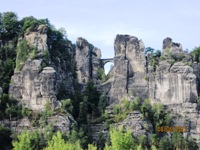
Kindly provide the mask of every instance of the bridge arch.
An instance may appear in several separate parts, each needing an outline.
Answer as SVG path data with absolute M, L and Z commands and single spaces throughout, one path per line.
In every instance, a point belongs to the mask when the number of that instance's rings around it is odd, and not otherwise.
M 109 58 L 105 59 L 100 59 L 101 67 L 103 68 L 106 63 L 110 62 L 114 64 L 114 58 Z
M 114 66 L 114 58 L 109 58 L 105 59 L 102 59 L 100 60 L 101 64 L 101 68 L 104 68 L 106 76 L 108 74 L 111 69 L 111 65 L 113 64 Z

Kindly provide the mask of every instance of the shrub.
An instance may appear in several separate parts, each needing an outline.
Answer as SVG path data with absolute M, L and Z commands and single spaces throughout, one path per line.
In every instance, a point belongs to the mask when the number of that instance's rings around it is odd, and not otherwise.
M 69 111 L 71 114 L 73 110 L 73 108 L 72 104 L 71 99 L 63 99 L 65 100 L 61 100 L 62 105 L 62 109 Z
M 190 54 L 191 57 L 194 63 L 195 60 L 196 62 L 200 62 L 200 46 L 195 48 L 194 49 Z
M 82 150 L 81 145 L 80 147 L 80 142 L 78 141 L 74 142 L 76 143 L 65 142 L 65 141 L 62 137 L 61 131 L 60 133 L 59 130 L 52 138 L 48 143 L 48 146 L 43 150 Z
M 105 72 L 103 68 L 101 68 L 97 70 L 97 75 L 100 80 L 105 81 L 106 79 L 106 77 Z
M 24 38 L 20 43 L 18 47 L 17 46 L 17 51 L 16 66 L 16 71 L 20 71 L 24 65 L 26 60 L 27 60 L 28 56 L 32 61 L 35 58 L 36 52 L 37 51 L 36 48 L 29 46 L 26 40 Z
M 106 145 L 105 150 L 127 150 L 132 149 L 133 145 L 133 139 L 131 131 L 128 129 L 127 128 L 124 132 L 122 126 L 119 126 L 118 129 L 111 128 L 110 130 L 111 146 Z

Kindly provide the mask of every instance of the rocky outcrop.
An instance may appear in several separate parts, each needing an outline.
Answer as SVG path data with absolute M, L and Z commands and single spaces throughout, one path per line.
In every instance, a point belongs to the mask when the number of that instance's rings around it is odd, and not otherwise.
M 47 101 L 49 101 L 54 104 L 54 107 L 61 107 L 57 99 L 58 95 L 69 95 L 71 91 L 72 94 L 73 88 L 73 77 L 71 71 L 66 69 L 67 68 L 65 64 L 69 61 L 69 55 L 67 59 L 62 57 L 58 58 L 54 53 L 51 45 L 47 45 L 50 40 L 47 35 L 48 27 L 44 25 L 40 25 L 38 28 L 33 31 L 27 31 L 23 38 L 18 39 L 18 45 L 25 40 L 30 48 L 31 46 L 35 50 L 34 55 L 31 59 L 27 56 L 23 66 L 21 70 L 16 70 L 12 77 L 9 91 L 9 95 L 15 99 L 19 101 L 24 103 L 27 107 L 33 110 L 43 110 L 45 105 Z M 63 55 L 58 51 L 57 49 L 57 55 Z M 16 61 L 20 62 L 19 58 L 18 56 Z M 27 48 L 25 51 L 29 51 Z
M 147 136 L 151 133 L 153 132 L 153 127 L 151 123 L 147 120 L 144 120 L 141 113 L 138 111 L 134 111 L 130 113 L 129 113 L 126 119 L 121 122 L 120 122 L 115 125 L 120 126 L 121 124 L 124 129 L 128 128 L 127 127 L 132 131 L 134 136 L 147 135 Z
M 134 96 L 139 96 L 143 99 L 147 97 L 148 95 L 147 81 L 145 81 L 146 72 L 145 71 L 145 64 L 146 64 L 144 52 L 144 45 L 142 41 L 137 39 L 136 37 L 127 35 L 117 35 L 115 39 L 115 43 L 114 46 L 115 50 L 114 65 L 111 73 L 113 82 L 112 80 L 111 88 L 109 92 L 110 102 L 112 103 L 116 103 L 124 98 L 127 98 L 131 96 L 136 97 Z
M 91 79 L 96 80 L 98 76 L 97 74 L 97 70 L 102 67 L 101 66 L 100 63 L 101 53 L 100 49 L 99 49 L 95 47 L 89 43 L 88 42 L 88 41 L 83 38 L 77 38 L 76 45 L 76 52 L 75 58 L 76 62 L 77 72 L 78 81 L 80 84 L 84 84 L 88 82 L 90 78 Z
M 51 67 L 46 67 L 39 75 L 39 69 L 37 65 L 41 64 L 36 61 L 27 61 L 22 71 L 20 72 L 15 73 L 12 77 L 12 83 L 10 86 L 10 91 L 9 93 L 13 98 L 22 102 L 29 108 L 33 110 L 43 110 L 45 105 L 47 101 L 51 101 L 55 103 L 56 103 L 56 75 L 55 70 Z
M 170 64 L 168 60 L 171 58 L 166 58 L 168 59 L 164 61 L 160 61 L 158 66 L 157 67 L 156 71 L 154 71 L 152 67 L 148 66 L 149 91 L 149 98 L 153 100 L 155 102 L 161 102 L 164 104 L 175 104 L 189 102 L 196 102 L 198 96 L 197 89 L 197 78 L 193 68 L 185 63 L 182 62 L 182 61 L 174 63 L 175 64 Z M 175 58 L 177 53 L 182 54 L 182 49 L 181 44 L 172 42 L 171 38 L 166 38 L 163 43 L 163 48 L 169 48 L 169 49 L 172 54 Z M 166 54 L 164 49 L 164 55 Z
M 104 82 L 98 82 L 98 69 L 102 68 L 101 55 L 101 51 L 92 45 L 86 40 L 82 38 L 77 38 L 75 50 L 70 42 L 62 47 L 68 47 L 63 50 L 56 49 L 53 42 L 49 40 L 47 33 L 48 27 L 44 25 L 40 25 L 36 30 L 28 32 L 18 41 L 18 45 L 25 39 L 28 44 L 36 49 L 35 57 L 31 58 L 27 58 L 21 70 L 16 69 L 11 81 L 9 95 L 15 99 L 26 104 L 27 107 L 33 110 L 43 110 L 47 101 L 51 101 L 54 107 L 60 107 L 60 103 L 56 100 L 70 95 L 73 91 L 73 85 L 74 79 L 72 73 L 72 69 L 76 61 L 76 72 L 79 85 L 85 85 L 91 78 L 98 86 L 98 90 L 102 92 L 106 92 L 112 114 L 113 105 L 119 103 L 124 99 L 134 100 L 135 97 L 140 97 L 140 99 L 150 98 L 152 103 L 160 102 L 166 105 L 167 109 L 173 113 L 190 119 L 190 124 L 183 120 L 175 120 L 175 124 L 182 123 L 190 128 L 190 134 L 196 137 L 200 130 L 199 112 L 197 110 L 197 106 L 196 102 L 200 89 L 198 83 L 200 82 L 199 65 L 194 63 L 190 66 L 179 59 L 183 52 L 181 44 L 172 42 L 172 38 L 166 38 L 163 42 L 163 54 L 166 60 L 160 60 L 156 69 L 149 65 L 145 57 L 145 48 L 144 43 L 135 36 L 125 35 L 117 35 L 115 39 L 114 48 L 115 54 L 114 59 L 114 65 L 112 69 L 109 73 L 109 79 Z M 140 112 L 134 111 L 127 116 L 124 121 L 115 124 L 118 125 L 129 126 L 136 136 L 144 134 L 147 135 L 152 132 L 152 124 L 147 120 L 143 120 Z M 70 125 L 69 118 L 57 115 L 47 119 L 55 126 L 55 128 L 64 132 L 68 131 Z M 90 127 L 94 134 L 94 139 L 98 141 L 97 136 L 100 132 L 108 133 L 102 123 Z M 168 62 L 172 54 L 178 61 L 174 63 Z M 30 122 L 21 120 L 25 126 L 29 126 Z M 46 65 L 42 66 L 45 58 Z M 22 125 L 21 121 L 16 124 Z M 188 58 L 184 60 L 187 62 Z
M 188 132 L 185 132 L 184 135 L 186 137 L 192 136 L 192 137 L 197 139 L 199 143 L 200 124 L 200 117 L 198 109 L 198 105 L 195 103 L 191 103 L 185 102 L 187 103 L 177 104 L 170 104 L 165 106 L 165 111 L 166 111 L 170 112 L 173 117 L 174 126 L 183 126 L 187 128 L 188 130 Z
M 181 53 L 183 52 L 182 47 L 183 46 L 179 43 L 172 42 L 172 39 L 168 37 L 167 38 L 163 40 L 163 55 L 169 55 L 169 52 L 176 56 L 177 54 L 177 56 Z
M 26 40 L 28 44 L 28 45 L 32 46 L 37 49 L 37 54 L 38 52 L 37 56 L 41 56 L 45 53 L 48 52 L 48 44 L 47 46 L 48 34 L 47 36 L 48 27 L 45 25 L 39 25 L 35 32 L 33 32 L 27 31 L 24 35 L 24 39 L 26 39 Z M 20 42 L 21 41 L 17 42 L 20 43 Z
M 110 79 L 99 86 L 101 92 L 106 90 L 109 101 L 109 105 L 106 109 L 111 108 L 108 114 L 112 113 L 113 104 L 120 103 L 120 100 L 125 98 L 133 100 L 136 95 L 142 99 L 150 98 L 152 103 L 160 102 L 165 105 L 166 111 L 171 112 L 174 119 L 174 126 L 188 126 L 189 132 L 184 133 L 185 138 L 191 136 L 197 138 L 200 131 L 199 126 L 199 109 L 196 102 L 199 94 L 199 82 L 200 76 L 199 71 L 200 65 L 196 63 L 192 63 L 188 55 L 183 52 L 181 44 L 172 42 L 172 38 L 166 38 L 163 42 L 163 55 L 166 60 L 160 60 L 158 66 L 157 64 L 156 69 L 148 63 L 149 56 L 145 60 L 144 45 L 142 41 L 133 36 L 125 35 L 116 35 L 114 46 L 115 50 L 114 65 L 110 72 Z M 132 112 L 127 117 L 125 120 L 117 124 L 122 126 L 131 128 L 135 136 L 144 134 L 147 135 L 152 132 L 152 126 L 150 122 L 141 119 L 140 113 Z M 175 59 L 175 62 L 171 62 L 170 59 Z M 191 63 L 191 66 L 187 65 Z
M 43 133 L 44 132 L 44 128 L 41 128 L 37 126 L 35 126 L 33 121 L 27 118 L 23 118 L 16 121 L 5 120 L 1 120 L 0 122 L 1 126 L 5 127 L 9 127 L 13 130 L 12 131 L 22 132 L 26 127 L 29 131 L 33 131 L 35 130 L 39 131 Z M 47 119 L 47 123 L 52 125 L 54 131 L 59 131 L 63 133 L 66 133 L 70 131 L 70 128 L 72 124 L 73 123 L 77 124 L 76 123 L 73 119 L 71 115 L 68 116 L 68 117 L 60 115 L 53 115 Z M 41 119 L 39 122 L 39 126 L 41 121 L 42 123 L 42 121 Z

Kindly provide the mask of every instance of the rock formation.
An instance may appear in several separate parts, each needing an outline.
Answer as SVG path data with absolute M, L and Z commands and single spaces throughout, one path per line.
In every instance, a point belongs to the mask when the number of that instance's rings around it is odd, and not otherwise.
M 142 41 L 133 36 L 125 35 L 117 35 L 115 39 L 114 48 L 115 50 L 114 65 L 110 73 L 110 78 L 105 82 L 99 86 L 101 90 L 106 92 L 110 103 L 108 107 L 111 111 L 110 113 L 112 114 L 112 105 L 118 103 L 123 99 L 127 99 L 132 100 L 137 96 L 144 100 L 145 98 L 149 98 L 153 104 L 154 103 L 160 102 L 165 105 L 166 109 L 166 113 L 168 110 L 174 118 L 174 125 L 179 126 L 185 126 L 189 128 L 189 132 L 183 134 L 187 137 L 190 135 L 198 139 L 198 135 L 200 131 L 199 114 L 197 104 L 197 100 L 199 91 L 199 87 L 198 83 L 199 79 L 199 69 L 200 65 L 196 63 L 191 63 L 189 56 L 183 52 L 181 44 L 172 42 L 172 38 L 166 38 L 163 42 L 163 55 L 165 58 L 165 60 L 160 60 L 158 65 L 155 70 L 148 62 L 150 61 L 145 59 L 144 45 Z M 137 135 L 141 135 L 150 133 L 150 130 L 145 129 L 144 126 L 144 120 L 140 119 L 139 114 L 135 113 L 128 115 L 126 119 L 117 125 L 129 126 L 132 131 Z M 150 122 L 145 122 L 149 129 L 153 128 Z M 177 62 L 172 62 L 171 59 L 176 59 Z M 189 67 L 188 62 L 192 64 Z M 181 55 L 183 58 L 179 59 Z M 94 131 L 94 137 L 96 134 Z
M 154 101 L 159 101 L 163 103 L 164 104 L 174 104 L 188 102 L 196 102 L 197 96 L 198 98 L 197 91 L 196 76 L 194 73 L 193 68 L 187 65 L 182 62 L 177 62 L 173 64 L 171 64 L 166 60 L 162 61 L 160 61 L 158 66 L 155 72 L 154 72 L 152 67 L 150 65 L 148 69 L 149 73 L 148 75 L 149 79 L 149 98 L 150 98 Z M 173 54 L 182 53 L 180 44 L 176 44 L 172 42 L 170 38 L 166 38 L 163 43 L 163 48 L 169 48 L 170 46 L 170 53 L 171 51 L 173 56 Z M 165 56 L 165 51 L 164 54 Z
M 53 129 L 57 131 L 58 130 L 62 132 L 62 133 L 66 133 L 70 131 L 70 127 L 72 123 L 76 123 L 75 122 L 72 117 L 73 116 L 65 117 L 67 116 L 56 115 L 52 115 L 52 116 L 48 118 L 47 122 L 51 124 L 52 124 Z M 31 120 L 26 117 L 25 118 L 14 121 L 6 120 L 1 120 L 0 122 L 1 126 L 5 127 L 9 127 L 14 131 L 21 132 L 26 128 L 31 131 L 38 130 L 37 126 L 34 126 Z M 45 130 L 40 128 L 40 132 L 45 132 L 43 131 Z M 42 120 L 39 121 L 42 122 Z
M 77 72 L 78 81 L 80 84 L 84 84 L 88 82 L 91 79 L 96 80 L 98 76 L 97 75 L 97 70 L 101 67 L 100 64 L 101 53 L 100 49 L 97 48 L 92 45 L 86 40 L 82 38 L 77 38 L 76 45 L 76 53 L 75 58 L 76 62 Z
M 142 41 L 137 39 L 136 37 L 127 35 L 117 35 L 115 39 L 114 49 L 115 49 L 114 65 L 110 73 L 108 74 L 112 74 L 112 78 L 110 82 L 110 89 L 108 93 L 108 95 L 110 99 L 110 103 L 116 103 L 123 99 L 124 98 L 140 96 L 143 99 L 148 97 L 148 91 L 147 82 L 145 79 L 146 74 L 146 70 L 145 68 L 146 62 L 144 53 L 144 45 Z
M 187 56 L 184 61 L 179 58 L 184 56 L 181 44 L 172 42 L 172 38 L 166 38 L 163 42 L 163 55 L 166 60 L 160 60 L 155 70 L 148 62 L 150 57 L 145 58 L 145 48 L 144 43 L 135 36 L 125 35 L 117 35 L 115 39 L 114 48 L 115 54 L 114 59 L 114 65 L 112 69 L 109 73 L 109 78 L 104 82 L 99 82 L 98 75 L 98 69 L 103 67 L 101 59 L 101 51 L 89 43 L 86 39 L 80 38 L 77 39 L 75 48 L 69 43 L 65 45 L 66 49 L 62 51 L 53 47 L 53 43 L 49 38 L 47 33 L 48 27 L 44 25 L 40 25 L 35 31 L 28 32 L 18 41 L 18 45 L 25 39 L 28 44 L 36 49 L 35 55 L 32 59 L 28 57 L 22 66 L 21 70 L 16 69 L 11 81 L 9 93 L 13 98 L 25 104 L 29 108 L 33 110 L 43 110 L 47 101 L 51 101 L 54 107 L 60 107 L 60 103 L 56 100 L 68 97 L 74 92 L 74 79 L 72 74 L 76 72 L 79 85 L 85 86 L 89 80 L 93 80 L 98 87 L 99 91 L 106 92 L 109 103 L 109 107 L 121 102 L 121 100 L 126 99 L 132 101 L 137 97 L 143 100 L 148 97 L 152 103 L 160 102 L 165 105 L 168 110 L 174 115 L 179 115 L 183 116 L 175 119 L 175 124 L 181 123 L 190 128 L 190 134 L 197 138 L 196 132 L 200 133 L 200 125 L 199 114 L 197 110 L 197 100 L 200 89 L 200 75 L 199 71 L 200 65 L 196 63 L 186 64 L 189 59 Z M 136 135 L 151 133 L 152 124 L 145 120 L 141 119 L 141 115 L 137 110 L 128 115 L 126 119 L 117 125 L 129 126 Z M 62 118 L 62 116 L 55 116 L 56 119 L 69 127 L 68 118 Z M 171 56 L 179 61 L 171 63 Z M 65 128 L 63 130 L 68 131 L 64 126 L 57 125 L 57 128 Z M 95 130 L 94 135 L 97 129 L 94 124 L 91 130 Z M 190 121 L 189 123 L 184 120 L 186 116 Z M 72 72 L 74 67 L 76 61 L 76 71 Z M 44 67 L 44 61 L 46 64 Z
M 73 91 L 73 80 L 70 70 L 66 71 L 65 67 L 60 66 L 65 64 L 67 60 L 58 59 L 54 57 L 50 54 L 52 48 L 47 44 L 49 40 L 47 35 L 48 27 L 44 25 L 40 25 L 37 29 L 31 32 L 26 32 L 24 37 L 20 38 L 18 42 L 18 46 L 24 40 L 26 41 L 29 47 L 33 47 L 35 50 L 35 56 L 31 59 L 27 57 L 24 65 L 22 64 L 22 70 L 15 70 L 14 76 L 12 76 L 9 93 L 13 98 L 19 101 L 24 103 L 27 107 L 33 110 L 43 110 L 46 103 L 48 100 L 54 104 L 54 107 L 61 107 L 57 99 L 58 94 L 62 90 L 66 92 L 65 94 L 70 93 L 70 91 Z M 46 66 L 47 67 L 42 67 L 45 60 Z M 29 51 L 29 48 L 24 50 Z M 59 55 L 59 50 L 56 54 Z M 58 62 L 54 61 L 58 60 Z M 16 58 L 19 59 L 21 58 Z

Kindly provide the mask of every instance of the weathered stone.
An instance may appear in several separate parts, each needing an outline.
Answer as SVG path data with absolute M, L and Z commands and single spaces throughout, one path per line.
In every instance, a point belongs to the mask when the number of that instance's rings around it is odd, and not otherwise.
M 111 88 L 109 92 L 110 101 L 112 104 L 112 102 L 116 103 L 125 98 L 127 98 L 131 95 L 132 96 L 140 96 L 142 100 L 143 99 L 148 97 L 148 94 L 147 81 L 145 80 L 146 72 L 145 66 L 146 62 L 144 52 L 144 43 L 136 38 L 136 37 L 128 35 L 117 35 L 115 39 L 115 42 L 114 46 L 115 50 L 114 65 L 111 73 L 112 75 L 113 80 Z
M 163 103 L 164 104 L 172 104 L 188 102 L 195 102 L 198 96 L 197 94 L 196 81 L 196 76 L 193 72 L 193 69 L 189 66 L 185 66 L 183 63 L 179 62 L 175 63 L 170 69 L 170 65 L 166 62 L 161 62 L 157 70 L 154 82 L 151 77 L 150 79 L 152 80 L 149 80 L 150 84 L 151 99 L 157 100 Z
M 56 95 L 57 95 L 56 78 L 56 74 L 55 70 L 51 67 L 47 67 L 43 69 L 42 73 L 40 75 L 38 68 L 39 66 L 36 65 L 35 61 L 27 61 L 22 71 L 18 73 L 15 73 L 12 77 L 12 84 L 10 85 L 10 89 L 9 94 L 15 99 L 22 101 L 29 108 L 33 110 L 39 110 L 44 109 L 45 103 L 49 100 L 53 102 L 57 100 Z
M 69 117 L 58 115 L 53 115 L 55 116 L 50 116 L 52 117 L 48 118 L 48 121 L 47 119 L 48 123 L 52 124 L 55 130 L 60 131 L 63 133 L 69 132 L 70 130 L 71 125 L 72 121 Z
M 143 118 L 141 113 L 138 111 L 134 111 L 129 114 L 128 115 L 126 119 L 121 122 L 115 124 L 118 126 L 122 125 L 125 130 L 127 127 L 132 131 L 134 136 L 147 135 L 153 132 L 153 127 L 151 123 L 148 121 L 141 118 Z
M 39 27 L 32 32 L 26 32 L 24 38 L 27 42 L 30 47 L 34 47 L 35 51 L 36 51 L 35 56 L 33 60 L 27 58 L 23 67 L 21 71 L 16 71 L 12 77 L 12 81 L 10 85 L 9 91 L 9 95 L 15 99 L 19 101 L 24 103 L 27 107 L 33 110 L 43 110 L 46 103 L 48 100 L 52 103 L 55 108 L 60 107 L 61 103 L 57 101 L 57 96 L 61 90 L 64 91 L 65 97 L 70 95 L 73 91 L 73 77 L 70 71 L 66 70 L 66 66 L 61 66 L 61 62 L 60 60 L 57 65 L 49 59 L 51 58 L 46 58 L 49 54 L 47 43 L 48 39 L 47 33 L 48 27 L 44 25 L 40 25 Z M 43 59 L 50 62 L 45 62 L 51 66 L 43 68 Z M 18 39 L 18 44 L 24 39 Z M 70 47 L 70 45 L 67 46 Z
M 36 130 L 42 133 L 43 133 L 45 132 L 44 128 L 40 128 L 40 125 L 38 126 L 33 126 L 32 124 L 32 120 L 29 119 L 25 117 L 26 118 L 18 119 L 17 121 L 3 120 L 0 121 L 0 125 L 4 127 L 10 127 L 13 132 L 17 132 L 16 131 L 19 133 L 23 131 L 24 129 L 25 128 L 30 131 L 32 131 Z M 52 115 L 54 116 L 50 116 L 47 120 L 47 123 L 52 125 L 54 131 L 59 131 L 63 133 L 65 133 L 69 132 L 72 124 L 77 125 L 77 123 L 76 122 L 70 114 L 67 118 L 67 116 L 57 115 Z M 39 125 L 41 121 L 42 122 L 43 121 L 39 120 Z
M 88 43 L 88 41 L 82 38 L 77 38 L 76 45 L 77 45 L 76 49 L 76 53 L 75 58 L 77 70 L 77 75 L 79 83 L 86 83 L 90 80 L 88 79 L 92 79 L 95 81 L 96 78 L 97 80 L 97 71 L 100 67 L 101 68 L 100 60 L 101 56 L 101 52 L 100 49 L 97 48 L 92 46 L 92 45 Z
M 48 27 L 45 25 L 39 25 L 39 26 L 36 30 L 35 32 L 26 32 L 25 37 L 24 37 L 29 45 L 32 46 L 36 49 L 37 49 L 37 55 L 39 56 L 43 56 L 44 54 L 44 53 L 48 52 L 47 39 L 47 35 Z
M 169 38 L 164 39 L 163 42 L 163 55 L 170 55 L 167 53 L 171 52 L 173 54 L 171 55 L 178 56 L 181 52 L 182 54 L 183 49 L 182 51 L 182 45 L 180 43 L 176 43 L 172 42 L 172 39 L 168 37 Z

